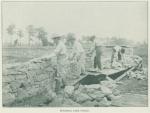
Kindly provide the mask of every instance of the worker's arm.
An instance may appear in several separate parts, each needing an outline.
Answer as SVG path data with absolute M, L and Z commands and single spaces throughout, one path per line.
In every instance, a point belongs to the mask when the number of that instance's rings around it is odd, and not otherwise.
M 48 60 L 53 57 L 57 56 L 61 51 L 62 49 L 60 45 L 58 45 L 54 51 L 52 51 L 54 52 L 49 55 L 43 57 L 42 60 Z

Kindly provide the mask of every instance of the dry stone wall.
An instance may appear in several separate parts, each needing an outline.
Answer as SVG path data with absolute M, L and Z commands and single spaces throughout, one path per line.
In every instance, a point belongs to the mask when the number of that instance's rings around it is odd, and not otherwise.
M 46 94 L 49 90 L 53 90 L 54 89 L 53 85 L 55 81 L 54 82 L 55 69 L 53 64 L 55 64 L 52 59 L 45 61 L 47 60 L 38 59 L 34 59 L 30 61 L 23 64 L 18 65 L 14 65 L 7 67 L 3 66 L 3 73 L 2 82 L 2 86 L 3 94 L 2 92 L 3 105 L 6 105 L 13 102 L 17 99 L 17 100 L 21 100 L 27 97 L 31 97 L 35 95 L 43 93 Z

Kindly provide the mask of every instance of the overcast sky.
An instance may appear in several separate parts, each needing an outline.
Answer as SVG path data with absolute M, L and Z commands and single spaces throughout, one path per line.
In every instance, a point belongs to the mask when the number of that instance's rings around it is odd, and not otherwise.
M 83 35 L 93 35 L 93 34 L 99 37 L 109 37 L 114 36 L 121 37 L 136 41 L 146 41 L 147 39 L 147 6 L 146 2 L 6 2 L 4 3 L 3 4 L 3 23 L 4 37 L 7 41 L 8 39 L 6 35 L 6 28 L 7 28 L 9 24 L 14 24 L 19 28 L 23 29 L 28 25 L 32 24 L 36 27 L 44 27 L 46 31 L 50 34 L 54 33 L 65 34 L 69 32 L 73 32 L 74 33 L 79 37 Z

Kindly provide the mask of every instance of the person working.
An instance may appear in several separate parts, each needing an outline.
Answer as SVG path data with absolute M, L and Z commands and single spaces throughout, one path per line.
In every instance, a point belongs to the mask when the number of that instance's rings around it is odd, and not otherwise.
M 74 71 L 74 74 L 77 76 L 86 74 L 85 73 L 85 52 L 81 44 L 76 40 L 75 36 L 71 35 L 68 35 L 67 38 L 66 43 L 70 43 L 69 44 L 71 48 L 69 60 L 72 62 L 73 60 L 75 64 L 76 62 L 77 66 L 76 68 L 78 69 L 73 68 L 75 69 L 71 70 Z M 73 72 L 71 73 L 73 74 Z
M 68 68 L 67 66 L 68 62 L 67 64 L 68 59 L 67 55 L 67 51 L 66 47 L 64 43 L 61 39 L 62 37 L 58 35 L 56 35 L 52 37 L 52 39 L 56 47 L 52 54 L 50 55 L 46 58 L 44 59 L 49 59 L 53 57 L 56 57 L 57 61 L 57 67 L 56 65 L 57 74 L 57 78 L 56 76 L 57 81 L 58 84 L 55 85 L 57 86 L 56 90 L 59 91 L 61 90 L 59 89 L 66 85 L 66 78 L 68 74 Z M 59 84 L 61 85 L 57 85 Z
M 102 68 L 101 62 L 102 50 L 101 43 L 97 40 L 96 39 L 95 35 L 94 37 L 93 35 L 90 39 L 90 40 L 93 44 L 93 46 L 90 51 L 92 51 L 89 53 L 94 53 L 95 51 L 94 63 L 94 67 L 96 70 L 96 71 L 100 72 Z

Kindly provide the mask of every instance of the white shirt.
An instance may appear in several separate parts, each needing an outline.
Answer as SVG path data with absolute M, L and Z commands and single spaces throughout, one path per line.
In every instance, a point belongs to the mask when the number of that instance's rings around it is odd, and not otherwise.
M 67 50 L 65 45 L 61 40 L 58 45 L 56 47 L 54 51 L 54 53 L 56 56 L 61 55 L 66 55 L 67 54 Z
M 83 53 L 84 51 L 84 50 L 81 44 L 77 41 L 76 41 L 73 47 L 74 51 L 76 51 L 78 53 Z
M 94 42 L 95 47 L 98 46 L 102 46 L 102 41 L 98 40 L 99 39 L 95 39 Z

